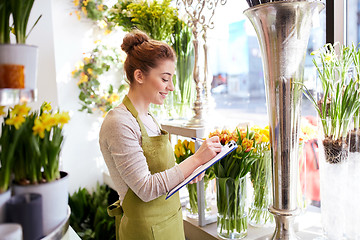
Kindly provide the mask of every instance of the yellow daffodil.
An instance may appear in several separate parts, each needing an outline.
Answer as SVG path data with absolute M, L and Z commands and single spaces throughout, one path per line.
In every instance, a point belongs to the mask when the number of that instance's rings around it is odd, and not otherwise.
M 13 110 L 11 112 L 11 116 L 19 115 L 23 116 L 28 114 L 31 109 L 32 108 L 28 107 L 26 102 L 20 105 L 20 104 L 14 106 Z
M 0 106 L 0 115 L 5 115 L 6 114 L 4 110 L 5 108 L 5 106 Z
M 57 125 L 57 119 L 52 115 L 48 113 L 43 113 L 40 117 L 40 119 L 43 125 L 47 131 L 50 131 L 53 126 Z
M 261 143 L 262 142 L 266 143 L 269 142 L 269 137 L 265 135 L 262 135 Z
M 106 29 L 104 33 L 106 35 L 107 35 L 111 33 L 111 30 L 107 29 Z
M 107 23 L 103 20 L 100 20 L 102 21 L 99 21 L 98 26 L 101 28 L 99 29 L 104 29 L 107 27 Z
M 5 121 L 6 124 L 8 125 L 12 125 L 18 130 L 20 127 L 25 121 L 25 117 L 21 115 L 17 115 L 15 116 L 10 118 Z
M 261 129 L 261 127 L 257 125 L 255 125 L 253 126 L 249 129 L 255 132 L 259 132 Z
M 84 5 L 81 9 L 84 15 L 87 16 L 87 10 L 85 6 Z
M 39 135 L 40 138 L 44 138 L 45 127 L 39 118 L 36 118 L 34 124 L 33 128 L 32 128 L 34 136 Z
M 87 71 L 90 75 L 93 75 L 93 69 L 92 68 L 88 68 Z
M 100 107 L 99 110 L 105 113 L 106 113 L 106 111 L 104 107 Z
M 95 44 L 100 43 L 101 43 L 101 40 L 99 39 L 94 41 Z
M 120 96 L 118 94 L 114 93 L 112 93 L 107 100 L 109 103 L 112 103 L 120 100 Z
M 86 6 L 88 5 L 88 0 L 83 0 L 82 3 L 85 7 Z
M 70 119 L 69 112 L 60 112 L 62 113 L 57 113 L 53 116 L 55 117 L 58 124 L 60 124 L 60 128 L 62 128 L 64 124 L 67 124 L 68 123 Z
M 52 107 L 50 103 L 46 102 L 44 102 L 42 106 L 42 110 L 46 112 L 50 112 L 52 109 Z
M 79 0 L 73 0 L 74 5 L 77 6 L 79 5 Z
M 333 59 L 333 55 L 331 54 L 326 54 L 325 57 L 324 61 L 325 60 L 327 62 L 331 62 Z
M 97 9 L 100 11 L 104 11 L 104 6 L 105 5 L 101 4 L 97 6 Z

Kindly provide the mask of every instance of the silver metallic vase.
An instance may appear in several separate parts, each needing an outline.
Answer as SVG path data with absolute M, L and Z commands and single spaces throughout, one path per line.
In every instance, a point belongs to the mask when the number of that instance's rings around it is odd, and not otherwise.
M 276 228 L 272 239 L 297 239 L 293 225 L 294 219 L 299 213 L 297 206 L 298 152 L 302 93 L 303 74 L 306 52 L 312 24 L 313 13 L 323 9 L 325 5 L 319 2 L 297 1 L 291 0 L 289 1 L 265 1 L 269 3 L 255 5 L 243 12 L 251 22 L 256 31 L 262 55 L 267 104 L 270 129 L 270 137 L 272 152 L 273 184 L 273 204 L 270 208 L 270 212 L 274 214 L 276 222 Z

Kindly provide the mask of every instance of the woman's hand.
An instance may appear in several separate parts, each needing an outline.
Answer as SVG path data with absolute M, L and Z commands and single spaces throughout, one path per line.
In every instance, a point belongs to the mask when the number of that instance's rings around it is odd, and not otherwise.
M 206 139 L 202 144 L 198 150 L 197 150 L 193 156 L 197 160 L 199 165 L 202 165 L 210 160 L 216 156 L 219 151 L 220 153 L 222 147 L 218 136 L 213 136 L 213 137 Z
M 205 140 L 200 147 L 195 153 L 195 154 L 186 159 L 182 162 L 179 165 L 181 171 L 182 171 L 184 178 L 186 178 L 197 168 L 201 165 L 205 164 L 207 162 L 217 155 L 217 153 L 221 151 L 221 146 L 218 135 Z M 194 183 L 199 181 L 203 178 L 203 174 L 200 174 L 199 176 L 191 181 L 191 183 Z

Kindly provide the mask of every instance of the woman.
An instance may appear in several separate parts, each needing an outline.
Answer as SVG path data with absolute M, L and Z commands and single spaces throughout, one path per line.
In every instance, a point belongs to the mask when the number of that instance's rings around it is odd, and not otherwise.
M 178 165 L 175 165 L 174 153 L 170 143 L 168 133 L 160 128 L 148 111 L 150 103 L 161 105 L 170 91 L 174 90 L 172 79 L 175 71 L 175 54 L 171 47 L 161 42 L 149 39 L 147 35 L 139 31 L 135 31 L 126 35 L 121 46 L 127 55 L 124 67 L 130 86 L 129 92 L 121 104 L 109 112 L 103 122 L 100 132 L 100 148 L 119 196 L 119 206 L 111 211 L 113 215 L 122 215 L 117 233 L 122 240 L 171 239 L 185 239 L 184 234 L 181 207 L 178 193 L 165 200 L 165 194 L 191 174 L 196 168 L 214 157 L 222 149 L 217 136 L 206 140 L 195 154 Z M 201 180 L 201 175 L 194 182 Z

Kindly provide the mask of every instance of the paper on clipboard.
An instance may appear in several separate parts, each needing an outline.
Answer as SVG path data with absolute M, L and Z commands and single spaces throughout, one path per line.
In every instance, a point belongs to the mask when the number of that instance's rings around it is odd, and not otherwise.
M 221 151 L 212 159 L 206 163 L 200 166 L 182 182 L 168 192 L 166 198 L 167 199 L 170 197 L 184 186 L 187 184 L 200 174 L 227 155 L 237 148 L 237 145 L 235 141 L 231 141 L 224 146 L 223 146 Z

